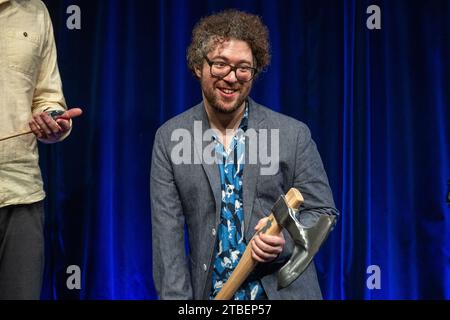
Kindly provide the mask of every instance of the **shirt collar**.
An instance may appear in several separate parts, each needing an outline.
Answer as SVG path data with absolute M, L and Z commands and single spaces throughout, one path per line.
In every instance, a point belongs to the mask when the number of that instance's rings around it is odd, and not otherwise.
M 240 129 L 244 131 L 245 132 L 247 130 L 248 126 L 248 122 L 249 104 L 247 100 L 245 103 L 245 109 L 243 117 L 238 128 L 238 130 Z
M 9 0 L 0 0 L 0 4 L 5 3 L 11 1 Z
M 243 118 L 242 118 L 238 128 L 237 129 L 235 135 L 235 139 L 237 134 L 238 135 L 245 133 L 248 127 L 248 119 L 249 109 L 249 105 L 248 101 L 245 101 L 245 109 L 244 113 Z M 219 142 L 220 141 L 216 133 L 213 133 L 212 138 L 217 142 Z

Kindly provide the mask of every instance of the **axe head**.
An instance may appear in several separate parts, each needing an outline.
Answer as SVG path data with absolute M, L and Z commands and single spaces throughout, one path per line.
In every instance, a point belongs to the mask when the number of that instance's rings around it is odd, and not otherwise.
M 320 215 L 318 220 L 313 227 L 304 227 L 299 221 L 296 216 L 298 211 L 288 206 L 285 196 L 281 196 L 272 209 L 272 211 L 278 224 L 287 230 L 294 242 L 294 250 L 290 260 L 278 271 L 278 289 L 284 288 L 288 286 L 300 276 L 304 272 L 311 262 L 322 244 L 326 240 L 336 221 L 335 215 Z

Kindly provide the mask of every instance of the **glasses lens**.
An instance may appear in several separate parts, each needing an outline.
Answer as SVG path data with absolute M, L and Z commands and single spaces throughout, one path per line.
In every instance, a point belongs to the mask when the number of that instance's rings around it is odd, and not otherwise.
M 230 73 L 231 69 L 232 68 L 228 65 L 223 63 L 213 63 L 211 67 L 211 71 L 214 76 L 220 77 L 224 77 Z
M 253 76 L 253 72 L 252 69 L 244 68 L 238 68 L 236 71 L 236 77 L 241 81 L 249 81 L 251 80 Z
M 219 62 L 215 62 L 211 64 L 211 74 L 216 77 L 222 78 L 227 76 L 232 70 L 233 68 L 229 65 L 225 63 Z M 250 81 L 253 77 L 254 73 L 253 69 L 249 68 L 242 67 L 240 68 L 235 68 L 235 70 L 236 78 L 240 81 L 245 82 Z

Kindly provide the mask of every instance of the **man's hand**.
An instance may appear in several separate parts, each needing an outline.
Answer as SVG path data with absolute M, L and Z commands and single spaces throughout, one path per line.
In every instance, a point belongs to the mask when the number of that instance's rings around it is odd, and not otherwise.
M 285 239 L 282 233 L 278 235 L 269 235 L 263 234 L 255 235 L 252 239 L 251 243 L 252 247 L 252 255 L 253 259 L 259 262 L 270 262 L 276 259 L 283 249 L 285 244 Z M 260 230 L 266 223 L 268 218 L 267 217 L 260 220 L 256 226 L 255 231 Z
M 39 139 L 44 140 L 49 143 L 58 142 L 64 134 L 65 134 L 69 131 L 71 126 L 69 120 L 76 117 L 80 116 L 82 114 L 82 110 L 78 108 L 75 108 L 68 110 L 61 115 L 53 119 L 47 112 L 43 112 L 34 116 L 29 123 L 30 128 L 35 135 Z

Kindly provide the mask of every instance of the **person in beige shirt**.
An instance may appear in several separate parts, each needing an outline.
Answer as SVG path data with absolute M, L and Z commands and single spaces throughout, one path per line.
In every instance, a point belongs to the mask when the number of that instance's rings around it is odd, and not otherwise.
M 43 223 L 44 217 L 43 202 L 45 195 L 38 159 L 37 140 L 46 143 L 54 143 L 62 140 L 69 135 L 72 123 L 70 119 L 82 113 L 78 108 L 67 110 L 57 63 L 57 56 L 51 20 L 44 4 L 38 0 L 0 0 L 0 299 L 40 299 L 44 261 L 44 244 Z M 14 136 L 28 131 L 32 133 Z

